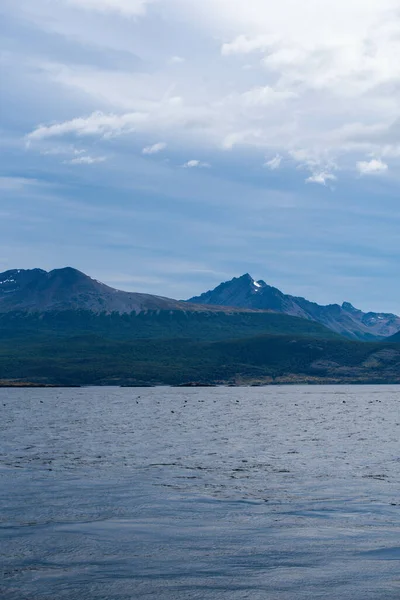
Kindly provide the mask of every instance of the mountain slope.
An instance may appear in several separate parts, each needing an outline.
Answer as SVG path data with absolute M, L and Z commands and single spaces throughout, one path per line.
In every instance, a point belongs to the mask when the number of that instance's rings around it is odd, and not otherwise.
M 248 273 L 240 277 L 221 284 L 214 289 L 205 293 L 200 296 L 191 298 L 188 302 L 193 304 L 240 307 L 263 310 L 270 310 L 318 322 L 324 325 L 340 335 L 353 339 L 364 340 L 382 339 L 392 335 L 400 330 L 400 317 L 392 314 L 380 313 L 365 313 L 353 307 L 350 303 L 336 304 L 322 306 L 302 298 L 285 294 L 261 280 L 256 282 Z
M 397 332 L 397 333 L 387 338 L 385 341 L 393 343 L 399 343 L 400 345 L 400 331 Z
M 0 340 L 7 340 L 25 343 L 26 339 L 58 338 L 61 344 L 66 337 L 73 335 L 97 335 L 116 340 L 155 339 L 170 339 L 174 338 L 211 341 L 254 336 L 262 334 L 280 334 L 327 339 L 338 338 L 336 334 L 318 323 L 277 313 L 257 311 L 214 312 L 205 310 L 194 312 L 179 310 L 161 310 L 127 314 L 107 313 L 96 314 L 90 311 L 67 310 L 63 311 L 31 312 L 14 312 L 0 313 Z
M 161 309 L 165 310 L 182 308 L 182 304 L 178 301 L 152 295 L 133 293 L 116 290 L 87 276 L 83 273 L 73 268 L 68 267 L 47 272 L 41 269 L 25 270 L 11 270 L 0 274 L 0 312 L 18 311 L 37 312 L 71 310 L 87 310 L 97 313 L 105 312 L 109 313 L 113 312 L 126 313 Z
M 330 340 L 291 336 L 274 336 L 268 335 L 212 342 L 187 339 L 151 339 L 114 340 L 94 334 L 73 336 L 61 340 L 53 337 L 44 338 L 40 340 L 30 337 L 23 343 L 12 343 L 0 338 L 0 385 L 14 382 L 23 383 L 74 385 L 172 385 L 196 382 L 203 384 L 259 384 L 282 383 L 400 383 L 400 344 L 354 342 L 338 338 Z

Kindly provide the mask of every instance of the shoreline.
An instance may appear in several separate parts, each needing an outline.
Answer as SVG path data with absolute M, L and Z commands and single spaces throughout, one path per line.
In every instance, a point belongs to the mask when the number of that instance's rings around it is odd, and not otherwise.
M 198 383 L 179 383 L 175 384 L 165 383 L 140 383 L 134 384 L 103 382 L 105 383 L 73 384 L 41 383 L 29 382 L 4 382 L 0 381 L 0 389 L 47 389 L 100 387 L 108 387 L 134 389 L 142 388 L 159 388 L 166 387 L 180 389 L 201 389 L 225 387 L 238 388 L 246 388 L 285 386 L 314 386 L 318 385 L 335 386 L 341 385 L 345 386 L 368 385 L 400 385 L 400 380 L 335 380 L 331 379 L 307 380 L 299 378 L 299 379 L 284 380 L 264 382 L 255 382 L 245 381 L 233 383 L 232 382 Z

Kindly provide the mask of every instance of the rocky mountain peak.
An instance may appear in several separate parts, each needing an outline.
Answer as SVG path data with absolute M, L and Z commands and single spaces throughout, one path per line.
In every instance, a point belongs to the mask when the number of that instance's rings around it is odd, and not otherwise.
M 325 305 L 319 305 L 306 299 L 285 294 L 278 289 L 267 284 L 262 280 L 256 281 L 247 273 L 240 277 L 224 283 L 209 291 L 188 301 L 194 303 L 268 310 L 319 322 L 339 334 L 354 339 L 370 340 L 390 336 L 400 329 L 400 318 L 395 315 L 389 315 L 374 313 L 365 313 L 355 308 L 350 302 L 344 302 L 341 306 L 337 304 Z
M 343 302 L 342 306 L 340 307 L 344 310 L 351 313 L 355 313 L 359 312 L 359 309 L 355 308 L 350 302 Z
M 235 280 L 246 282 L 250 282 L 249 283 L 253 281 L 253 279 L 249 273 L 246 273 L 236 278 L 233 278 L 233 282 Z
M 248 273 L 245 274 L 237 278 L 233 278 L 232 282 L 233 282 L 236 281 L 243 283 L 246 285 L 249 285 L 259 289 L 263 287 L 266 287 L 268 285 L 262 280 L 257 281 Z M 231 282 L 227 282 L 227 283 L 231 283 Z

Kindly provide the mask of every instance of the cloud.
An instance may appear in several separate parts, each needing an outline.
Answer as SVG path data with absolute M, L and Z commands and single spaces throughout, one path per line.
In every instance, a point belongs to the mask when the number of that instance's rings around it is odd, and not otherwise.
M 395 0 L 368 0 L 367 7 L 363 0 L 338 0 L 332 5 L 313 0 L 308 0 L 307 6 L 308 10 L 304 10 L 304 5 L 294 0 L 282 0 L 273 6 L 264 0 L 202 0 L 202 2 L 190 3 L 190 16 L 196 18 L 196 27 L 205 27 L 213 33 L 219 32 L 223 39 L 243 37 L 250 41 L 278 33 L 280 37 L 286 39 L 290 38 L 313 46 L 317 43 L 324 43 L 332 39 L 346 40 L 352 37 L 358 38 L 370 30 L 382 15 L 390 21 L 390 10 L 399 6 Z M 175 0 L 182 12 L 187 0 Z
M 167 144 L 163 142 L 158 142 L 153 145 L 145 147 L 142 150 L 142 154 L 147 155 L 151 155 L 156 154 L 164 150 L 167 146 Z
M 358 171 L 361 175 L 377 175 L 385 173 L 388 169 L 388 165 L 379 159 L 372 159 L 369 161 L 361 161 L 357 162 L 356 167 Z
M 271 170 L 276 170 L 280 168 L 282 160 L 282 156 L 281 156 L 277 154 L 276 156 L 264 163 L 264 167 L 265 167 Z
M 145 14 L 146 6 L 153 0 L 63 0 L 68 4 L 75 6 L 78 8 L 90 10 L 101 11 L 118 12 L 126 16 L 136 16 Z
M 179 56 L 173 56 L 169 59 L 169 63 L 172 64 L 181 64 L 185 62 L 185 60 L 183 57 Z
M 85 149 L 79 149 L 72 146 L 57 146 L 51 147 L 40 151 L 40 155 L 49 156 L 66 155 L 71 154 L 75 156 L 78 156 L 86 153 L 88 151 Z
M 93 157 L 89 155 L 84 155 L 86 156 L 80 156 L 70 160 L 64 161 L 65 164 L 78 165 L 85 164 L 90 165 L 104 162 L 106 161 L 106 157 L 102 156 L 98 157 Z
M 31 178 L 23 177 L 0 176 L 0 190 L 5 191 L 20 191 L 26 188 L 34 186 L 39 186 L 42 184 L 39 180 Z
M 146 119 L 146 115 L 142 113 L 129 113 L 120 115 L 110 114 L 106 114 L 100 111 L 96 111 L 88 117 L 80 117 L 67 121 L 50 125 L 41 125 L 26 136 L 28 142 L 46 139 L 46 138 L 59 137 L 64 135 L 73 134 L 80 136 L 91 136 L 95 135 L 108 136 L 134 131 L 138 124 L 142 123 Z
M 294 161 L 298 163 L 297 169 L 307 170 L 312 174 L 304 180 L 307 183 L 314 183 L 326 186 L 329 181 L 333 182 L 337 180 L 337 176 L 332 173 L 332 171 L 338 171 L 339 168 L 335 161 L 330 157 L 329 152 L 321 151 L 309 150 L 305 148 L 290 150 L 289 155 Z
M 245 35 L 239 35 L 232 41 L 228 43 L 224 43 L 221 48 L 221 54 L 224 56 L 239 54 L 248 54 L 257 51 L 264 51 L 273 46 L 277 41 L 277 37 L 273 35 L 260 35 L 252 38 Z
M 334 181 L 338 178 L 337 177 L 331 173 L 327 172 L 319 172 L 313 174 L 305 180 L 307 184 L 308 183 L 314 183 L 326 186 L 329 181 Z
M 193 159 L 184 163 L 183 167 L 191 169 L 192 168 L 210 168 L 211 166 L 209 163 L 200 161 L 200 160 Z
M 34 19 L 36 28 L 47 28 L 69 39 L 78 38 L 106 52 L 110 49 L 120 55 L 136 56 L 141 68 L 92 65 L 82 62 L 78 65 L 54 61 L 50 52 L 45 59 L 42 50 L 29 60 L 31 72 L 49 87 L 78 100 L 68 119 L 63 121 L 56 109 L 50 108 L 48 122 L 41 113 L 40 123 L 26 136 L 29 143 L 63 136 L 112 137 L 124 134 L 141 133 L 144 139 L 163 139 L 168 144 L 177 141 L 187 154 L 234 149 L 259 151 L 261 156 L 277 152 L 285 158 L 299 148 L 318 158 L 317 162 L 304 162 L 311 175 L 331 172 L 329 165 L 333 160 L 347 169 L 368 155 L 400 159 L 397 141 L 400 130 L 400 63 L 396 58 L 400 53 L 400 21 L 392 10 L 396 0 L 367 0 L 368 11 L 363 0 L 338 0 L 330 8 L 315 0 L 309 0 L 313 10 L 307 11 L 293 0 L 282 0 L 273 9 L 263 0 L 203 0 L 199 2 L 172 0 L 168 2 L 132 0 L 59 0 L 52 13 L 47 0 L 36 0 L 34 11 L 25 1 L 23 17 Z M 127 23 L 114 15 L 101 16 L 90 14 L 91 28 L 78 10 L 65 10 L 67 4 L 98 11 L 117 11 L 121 14 L 144 14 L 144 18 Z M 163 40 L 153 39 L 155 22 L 161 18 L 164 25 Z M 182 64 L 181 50 L 191 68 L 171 68 L 171 64 Z M 205 51 L 199 56 L 197 50 L 199 43 Z M 243 70 L 244 63 L 252 69 Z
M 298 97 L 295 91 L 274 89 L 270 86 L 258 86 L 245 92 L 241 95 L 241 99 L 244 105 L 249 107 L 266 106 Z

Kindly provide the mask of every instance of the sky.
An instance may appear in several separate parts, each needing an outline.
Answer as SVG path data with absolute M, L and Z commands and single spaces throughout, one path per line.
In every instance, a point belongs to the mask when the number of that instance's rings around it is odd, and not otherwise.
M 0 8 L 0 269 L 73 266 L 116 288 L 188 299 L 246 272 L 289 293 L 325 304 L 347 301 L 362 309 L 400 313 L 400 206 L 400 0 L 303 0 L 200 0 L 2 0 Z

